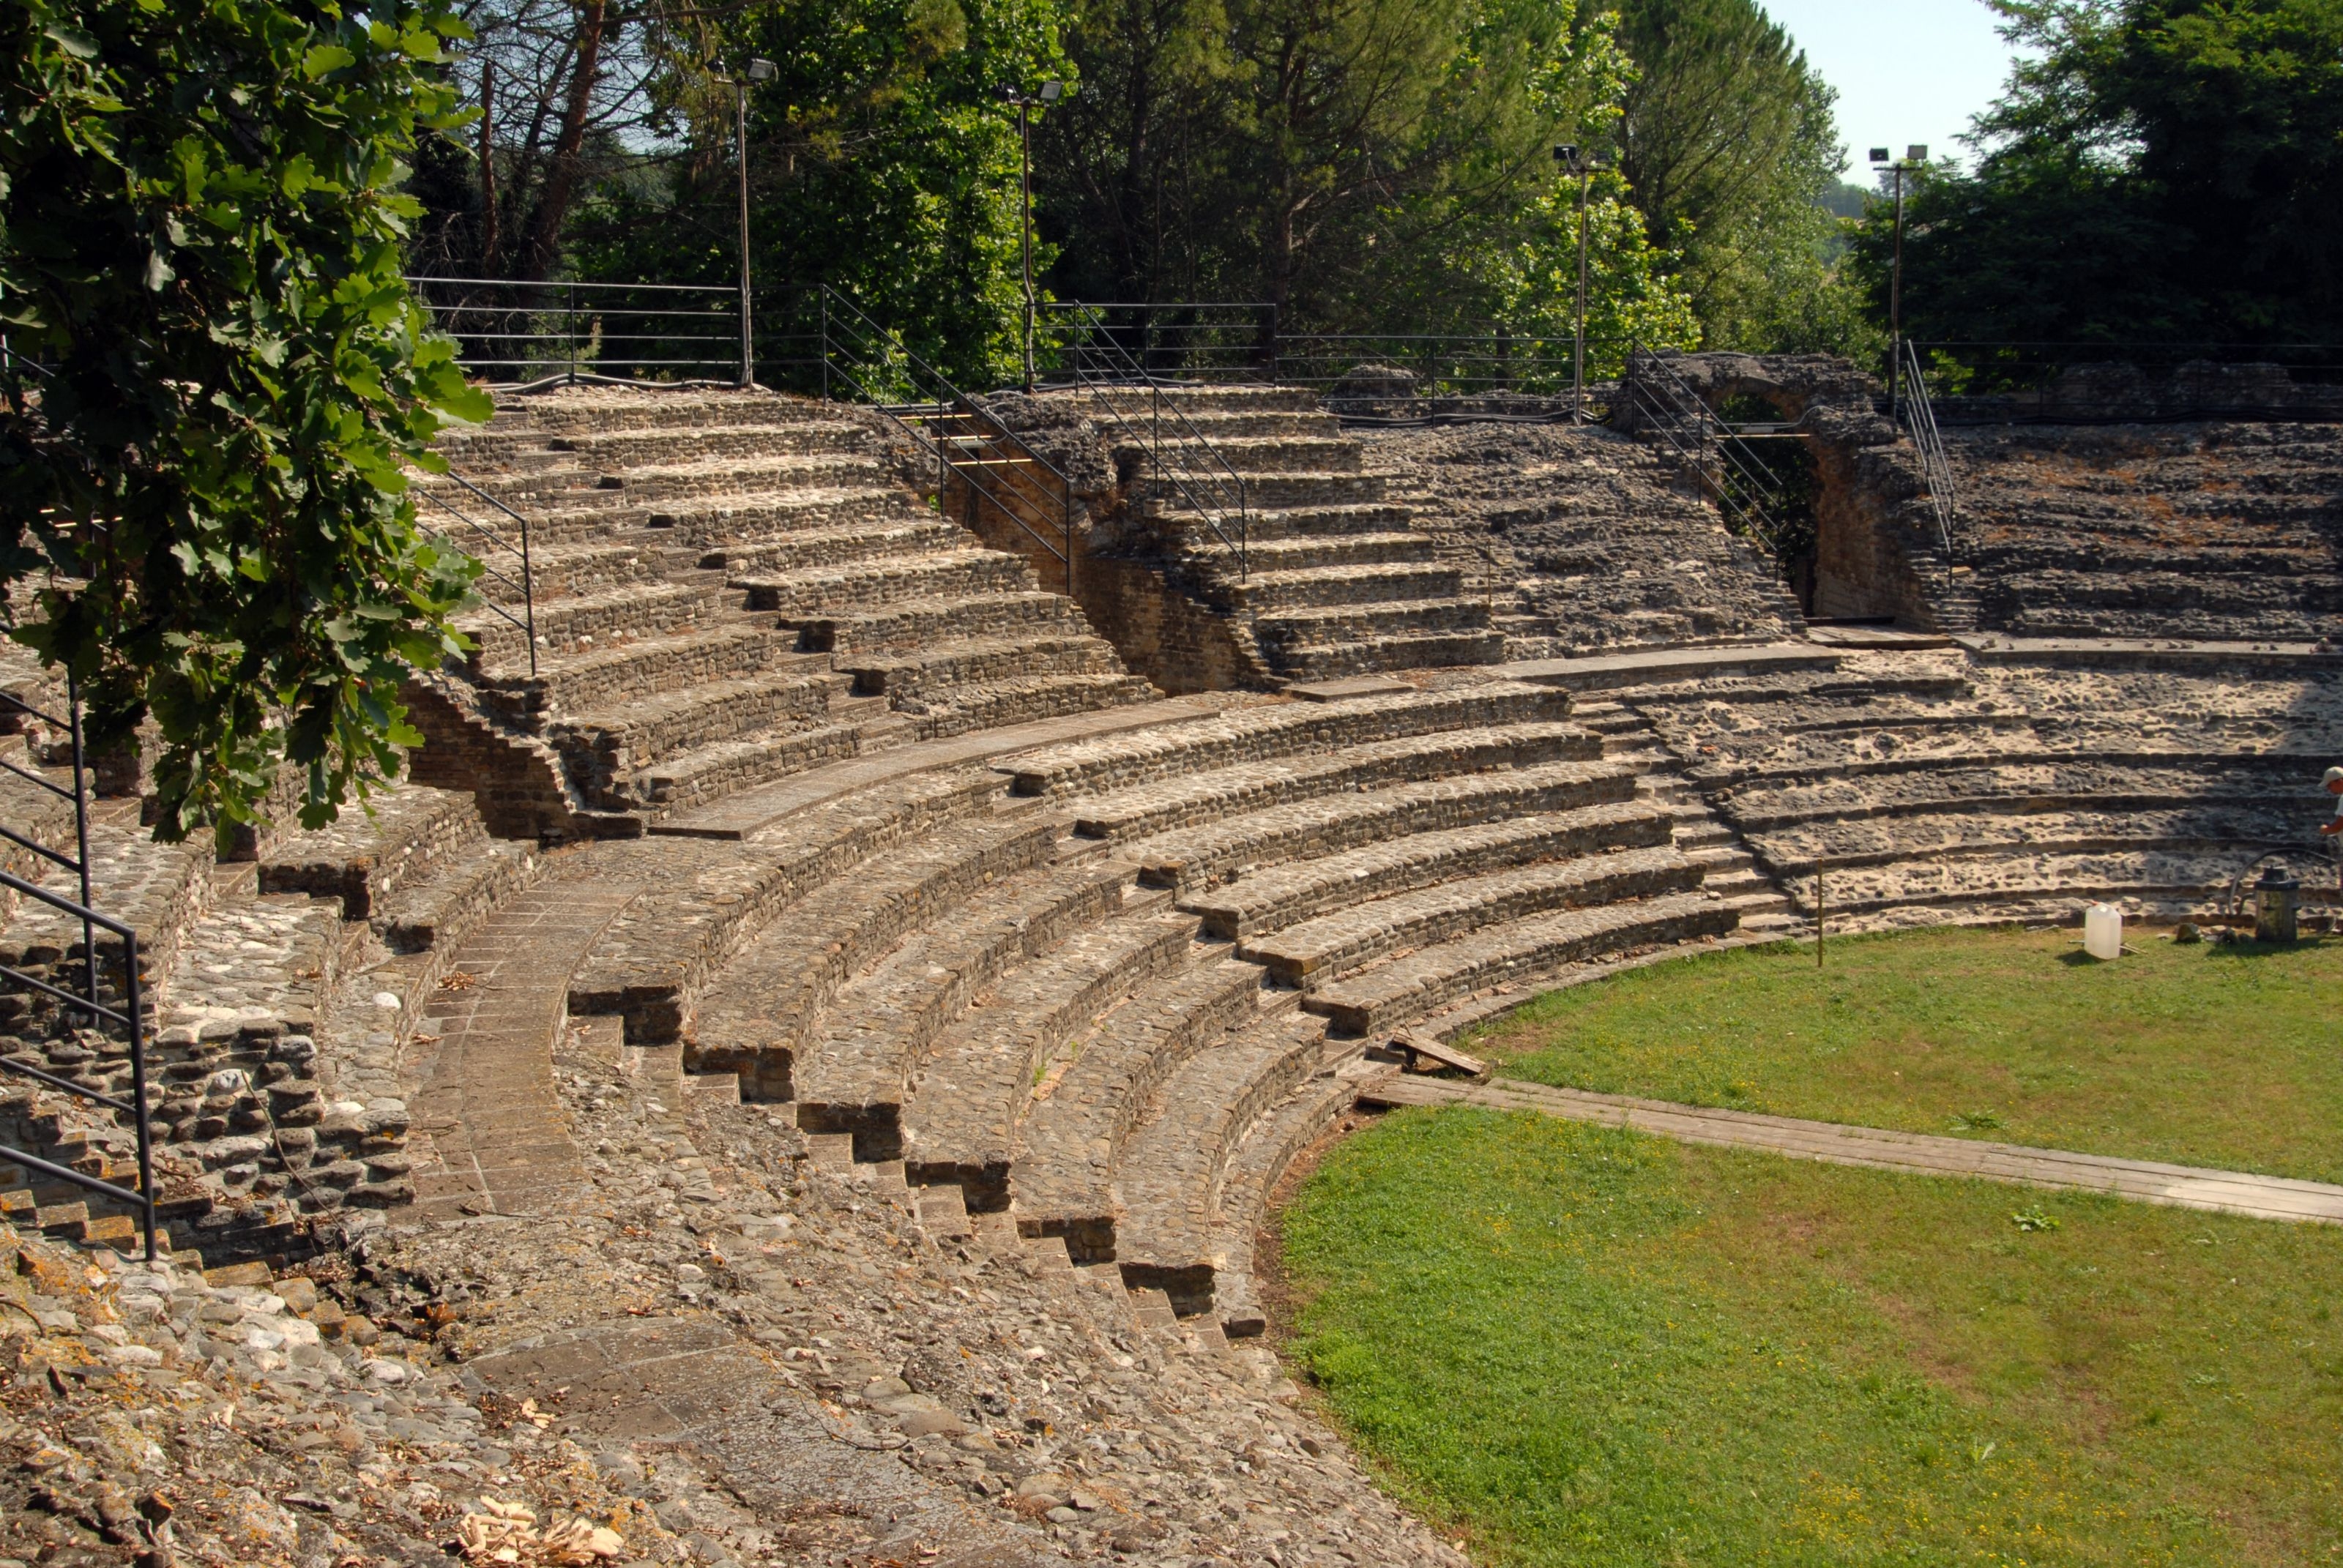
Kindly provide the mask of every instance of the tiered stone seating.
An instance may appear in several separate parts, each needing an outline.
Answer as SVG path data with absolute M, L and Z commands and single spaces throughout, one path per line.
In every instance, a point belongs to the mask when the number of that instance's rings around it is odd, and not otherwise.
M 1366 436 L 1373 458 L 1393 473 L 1393 495 L 1413 508 L 1416 528 L 1440 539 L 1443 555 L 1489 588 L 1510 659 L 1534 659 L 1644 646 L 1683 647 L 1769 641 L 1797 634 L 1805 621 L 1769 558 L 1727 528 L 1718 511 L 1661 453 L 1632 437 L 1598 427 L 1478 425 L 1447 428 L 1381 430 Z
M 465 618 L 478 647 L 468 668 L 417 696 L 417 717 L 437 748 L 425 752 L 428 781 L 451 787 L 490 773 L 482 798 L 499 833 L 617 836 L 766 780 L 892 743 L 1145 699 L 1152 689 L 1127 672 L 1068 598 L 1038 591 L 1030 568 L 942 521 L 896 477 L 868 416 L 769 395 L 593 388 L 513 397 L 483 431 L 449 433 L 441 443 L 456 472 L 528 519 L 537 591 L 525 630 L 487 607 Z M 451 483 L 420 475 L 417 487 L 512 534 L 518 526 Z M 512 583 L 488 578 L 483 596 L 513 616 L 523 610 Z M 478 538 L 450 525 L 455 542 L 478 547 Z
M 2169 638 L 2210 640 L 2319 640 L 2332 636 L 2343 606 L 2343 521 L 2335 498 L 2343 486 L 2343 438 L 2331 425 L 2195 423 L 2166 426 L 1997 426 L 1947 429 L 1945 439 L 1958 493 L 1957 556 L 1970 567 L 1975 626 L 2023 638 Z
M 807 866 L 836 825 L 791 819 L 731 850 L 739 865 L 645 897 L 748 926 L 739 906 L 756 902 L 759 933 L 737 944 L 697 939 L 701 973 L 671 980 L 672 1027 L 639 1038 L 681 1038 L 687 1068 L 735 1076 L 750 1097 L 794 1097 L 799 1124 L 870 1162 L 900 1162 L 914 1181 L 954 1190 L 966 1211 L 1006 1215 L 1027 1237 L 1062 1238 L 1078 1263 L 1118 1266 L 1126 1286 L 1164 1292 L 1182 1314 L 1214 1310 L 1225 1233 L 1251 1223 L 1222 1201 L 1234 1169 L 1234 1204 L 1250 1215 L 1290 1158 L 1347 1102 L 1337 1089 L 1376 1030 L 1411 1021 L 1497 981 L 1522 982 L 1568 965 L 1729 932 L 1739 911 L 1702 890 L 1703 866 L 1671 844 L 1680 810 L 1641 793 L 1649 759 L 1604 758 L 1604 738 L 1573 722 L 1571 694 L 1549 686 L 1476 678 L 1334 702 L 1283 700 L 1001 758 L 951 815 L 799 876 L 774 867 L 777 849 Z M 596 845 L 612 877 L 677 845 Z M 1258 1332 L 1259 1310 L 1242 1287 L 1229 1297 L 1231 1326 Z M 645 951 L 640 926 L 611 936 L 611 957 Z M 660 916 L 670 966 L 683 924 Z M 608 990 L 584 1001 L 615 1011 Z
M 2332 809 L 2318 778 L 2343 741 L 2338 661 L 2258 668 L 2207 654 L 2137 655 L 2137 664 L 1979 661 L 1948 652 L 1851 656 L 1837 672 L 1734 678 L 1620 690 L 1618 700 L 1647 716 L 1700 789 L 1804 912 L 1812 913 L 1815 864 L 1824 866 L 1824 903 L 1835 921 L 1884 927 L 1932 921 L 2072 918 L 2087 901 L 2110 899 L 2147 916 L 2202 916 L 2244 865 L 2267 848 L 2315 849 L 2311 829 Z
M 1195 453 L 1194 467 L 1228 484 L 1222 464 L 1242 482 L 1247 502 L 1247 571 L 1177 487 L 1141 478 L 1133 496 L 1172 558 L 1162 564 L 1168 582 L 1230 617 L 1262 678 L 1308 680 L 1376 671 L 1493 662 L 1503 652 L 1483 600 L 1463 595 L 1461 574 L 1390 498 L 1391 476 L 1367 467 L 1368 450 L 1302 389 L 1229 387 L 1054 394 L 1085 400 L 1102 396 L 1121 408 L 1131 425 L 1152 432 L 1151 404 L 1160 395 L 1213 450 L 1218 463 Z M 1164 444 L 1179 464 L 1192 444 L 1180 427 L 1166 421 Z M 1144 467 L 1135 447 L 1117 458 Z M 1110 441 L 1119 439 L 1110 421 L 1101 421 Z

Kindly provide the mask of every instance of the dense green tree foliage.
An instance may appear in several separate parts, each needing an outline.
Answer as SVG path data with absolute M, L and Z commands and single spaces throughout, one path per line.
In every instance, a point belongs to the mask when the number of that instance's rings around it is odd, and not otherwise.
M 396 694 L 409 668 L 458 649 L 446 621 L 477 568 L 418 532 L 401 474 L 440 425 L 437 410 L 485 415 L 400 285 L 400 247 L 417 205 L 398 191 L 417 126 L 454 110 L 437 73 L 455 19 L 427 2 L 376 0 L 360 15 L 321 0 L 17 0 L 0 14 L 0 310 L 10 350 L 0 374 L 0 517 L 11 635 L 83 679 L 99 738 L 116 739 L 151 716 L 163 740 L 156 772 L 166 838 L 250 819 L 285 758 L 307 770 L 306 822 L 324 821 L 348 792 L 395 772 L 407 731 Z
M 1680 276 L 1711 346 L 1757 350 L 1861 349 L 1866 346 L 1859 297 L 1836 273 L 1842 223 L 1823 205 L 1835 194 L 1843 160 L 1833 119 L 1834 91 L 1815 74 L 1792 38 L 1752 0 L 1625 0 L 1621 41 L 1637 68 L 1624 100 L 1619 139 L 1620 166 L 1655 239 L 1682 254 Z
M 1908 207 L 1904 298 L 1907 331 L 1926 340 L 2087 340 L 2332 341 L 2343 326 L 2343 216 L 2333 196 L 2343 181 L 2343 3 L 2318 0 L 1996 0 L 2022 54 L 2005 96 L 1978 124 L 1980 156 L 1973 174 L 1939 169 L 1922 178 Z M 1884 311 L 1890 249 L 1885 225 L 1872 225 L 1856 250 L 1875 307 Z
M 577 247 L 583 268 L 596 276 L 724 282 L 737 276 L 737 195 L 732 88 L 722 79 L 752 56 L 774 60 L 779 78 L 753 87 L 749 97 L 753 252 L 770 376 L 787 376 L 784 358 L 809 351 L 799 334 L 815 320 L 808 290 L 825 282 L 841 290 L 949 371 L 976 381 L 1006 377 L 1019 357 L 1021 305 L 1018 139 L 1015 116 L 1001 92 L 1071 75 L 1057 45 L 1057 15 L 1051 0 L 804 0 L 801 4 L 756 5 L 708 21 L 676 69 L 677 111 L 692 128 L 692 155 L 667 162 L 658 181 L 608 193 L 581 216 Z

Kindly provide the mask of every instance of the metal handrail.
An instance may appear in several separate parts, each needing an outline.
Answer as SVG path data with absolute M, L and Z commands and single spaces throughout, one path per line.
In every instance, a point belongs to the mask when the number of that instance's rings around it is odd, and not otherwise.
M 846 297 L 825 284 L 820 296 L 823 397 L 830 397 L 834 374 L 860 401 L 877 409 L 936 460 L 938 509 L 947 506 L 950 480 L 956 476 L 967 486 L 971 501 L 990 500 L 997 512 L 1015 523 L 1062 565 L 1068 597 L 1076 588 L 1073 506 L 1071 478 Z M 1054 541 L 1013 503 L 1018 498 L 1058 507 L 1061 536 Z M 965 422 L 966 431 L 948 434 L 946 425 Z M 913 394 L 908 400 L 890 396 L 906 388 Z M 908 386 L 897 384 L 897 376 L 908 377 Z
M 669 353 L 657 357 L 626 357 L 627 367 L 647 371 L 726 371 L 739 385 L 747 385 L 753 367 L 744 359 L 738 289 L 732 286 L 574 280 L 528 280 L 411 275 L 405 278 L 440 331 L 462 346 L 548 345 L 547 354 L 458 354 L 458 367 L 478 373 L 508 371 L 529 384 L 634 381 L 638 377 L 608 375 L 594 369 L 596 353 L 615 345 L 668 346 Z M 604 321 L 728 325 L 726 330 L 604 331 Z M 619 296 L 673 296 L 679 303 L 632 307 L 610 302 Z M 430 289 L 462 289 L 468 296 L 453 302 L 431 297 Z M 679 302 L 691 295 L 729 308 L 695 307 Z M 481 322 L 480 330 L 465 330 L 464 317 Z M 502 299 L 468 297 L 472 294 L 504 295 Z M 530 378 L 528 373 L 540 368 L 553 373 Z M 515 329 L 514 317 L 528 329 Z
M 521 632 L 528 650 L 530 677 L 538 675 L 537 645 L 534 619 L 534 588 L 529 523 L 527 517 L 450 469 L 441 476 L 513 519 L 519 528 L 519 543 L 516 548 L 497 529 L 476 519 L 426 487 L 417 491 L 499 548 L 518 557 L 521 576 L 518 581 L 484 558 L 475 555 L 486 573 L 522 594 L 523 618 L 517 618 L 498 603 L 483 598 L 481 606 Z M 447 538 L 444 533 L 418 521 L 419 525 L 438 538 Z
M 1119 427 L 1139 440 L 1149 453 L 1159 482 L 1169 482 L 1237 559 L 1241 582 L 1249 577 L 1249 511 L 1246 482 L 1224 456 L 1164 394 L 1167 383 L 1141 366 L 1112 338 L 1097 307 L 1075 302 L 1061 308 L 1075 318 L 1081 331 L 1073 345 L 1072 365 L 1077 388 L 1087 388 Z M 1144 387 L 1150 397 L 1150 427 L 1143 437 L 1109 395 L 1108 387 Z M 1220 469 L 1219 474 L 1166 462 L 1163 430 L 1167 413 L 1175 427 L 1173 453 L 1201 454 Z M 1111 375 L 1101 378 L 1090 374 L 1092 354 L 1105 362 Z M 1235 537 L 1232 539 L 1229 520 L 1233 511 Z M 1212 494 L 1209 501 L 1199 488 Z
M 1955 498 L 1952 475 L 1916 348 L 1908 337 L 1900 341 L 1899 349 L 1903 361 L 1898 411 L 1919 452 L 1931 503 L 1936 518 L 1941 549 L 1947 557 L 1951 556 Z
M 1786 531 L 1762 503 L 1769 498 L 1778 508 L 1787 501 L 1753 453 L 1747 450 L 1729 426 L 1664 361 L 1638 345 L 1631 348 L 1617 395 L 1630 405 L 1636 430 L 1652 427 L 1694 468 L 1716 500 L 1783 566 L 1781 547 Z M 1718 455 L 1723 471 L 1712 474 L 1707 455 L 1712 447 Z M 1680 432 L 1687 421 L 1694 432 L 1689 447 Z M 1643 372 L 1648 369 L 1660 385 L 1657 390 L 1647 385 Z
M 46 1175 L 138 1208 L 142 1218 L 146 1261 L 157 1259 L 156 1212 L 137 939 L 135 930 L 92 909 L 87 819 L 86 768 L 77 678 L 68 676 L 68 716 L 62 723 L 70 738 L 77 854 L 71 859 L 11 829 L 0 829 L 10 841 L 34 850 L 77 875 L 80 899 L 77 902 L 2 869 L 0 886 L 60 910 L 81 923 L 85 995 L 78 995 L 15 967 L 0 963 L 0 977 L 48 995 L 99 1020 L 118 1023 L 128 1036 L 133 1096 L 128 1101 L 21 1062 L 0 1057 L 0 1068 L 131 1117 L 136 1135 L 139 1184 L 137 1192 L 8 1145 L 0 1143 L 0 1161 Z M 118 1010 L 102 1001 L 96 931 L 101 929 L 121 938 L 124 959 L 125 1007 Z M 61 721 L 12 694 L 0 692 L 0 701 L 54 726 Z M 55 793 L 69 794 L 50 780 L 33 779 Z M 30 779 L 25 769 L 10 769 Z

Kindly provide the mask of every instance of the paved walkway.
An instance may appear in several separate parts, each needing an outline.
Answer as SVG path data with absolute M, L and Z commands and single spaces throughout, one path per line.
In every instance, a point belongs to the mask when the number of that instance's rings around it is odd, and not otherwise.
M 1964 1139 L 1886 1131 L 1574 1091 L 1501 1079 L 1479 1084 L 1393 1074 L 1363 1089 L 1361 1103 L 1395 1106 L 1463 1103 L 1509 1110 L 1532 1110 L 1565 1119 L 1630 1128 L 1691 1142 L 1769 1151 L 1793 1158 L 1919 1173 L 1977 1178 L 2056 1189 L 2102 1191 L 2147 1202 L 2295 1221 L 2343 1224 L 2343 1186 Z
M 489 917 L 458 949 L 447 975 L 427 1004 L 408 1051 L 416 1126 L 431 1138 L 433 1158 L 417 1167 L 417 1213 L 427 1218 L 526 1213 L 559 1202 L 583 1181 L 577 1151 L 569 1139 L 552 1074 L 552 1050 L 564 1016 L 568 976 L 605 926 L 634 897 L 634 888 L 570 883 L 542 886 L 518 897 Z

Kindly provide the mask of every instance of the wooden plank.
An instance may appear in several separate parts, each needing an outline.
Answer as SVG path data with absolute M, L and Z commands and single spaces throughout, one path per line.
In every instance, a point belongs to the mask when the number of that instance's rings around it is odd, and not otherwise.
M 1426 1061 L 1463 1072 L 1476 1080 L 1486 1079 L 1491 1070 L 1484 1062 L 1428 1034 L 1403 1029 L 1393 1035 L 1387 1048 L 1407 1055 L 1411 1068 L 1418 1071 L 1428 1070 L 1421 1065 Z

